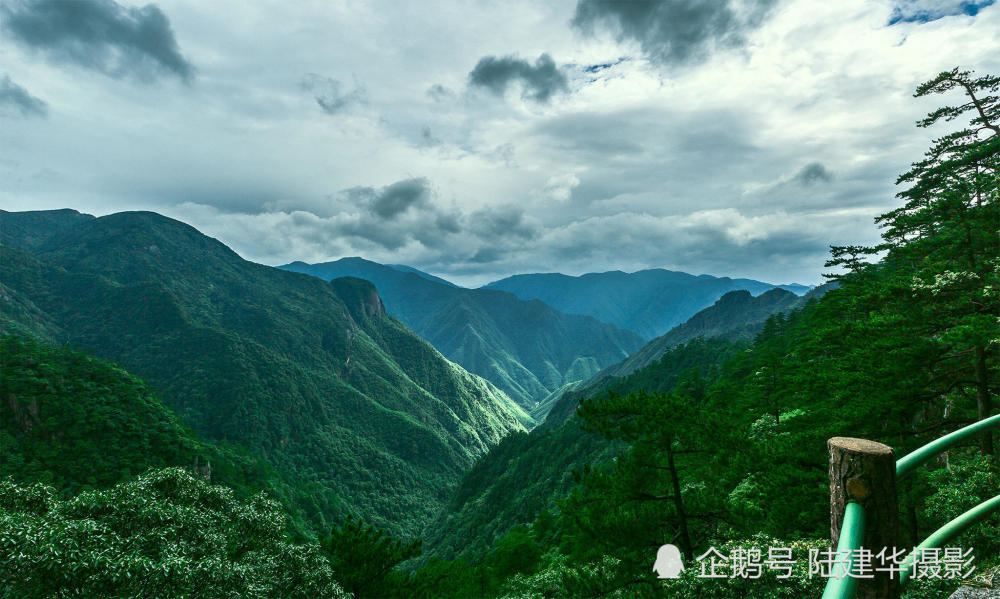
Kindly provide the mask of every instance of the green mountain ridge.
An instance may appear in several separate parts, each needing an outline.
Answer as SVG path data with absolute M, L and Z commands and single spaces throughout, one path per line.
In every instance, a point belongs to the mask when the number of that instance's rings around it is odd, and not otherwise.
M 551 402 L 545 401 L 552 393 L 569 384 L 589 379 L 603 368 L 620 361 L 643 344 L 643 339 L 636 334 L 601 322 L 589 316 L 563 314 L 538 300 L 521 300 L 512 294 L 497 290 L 462 288 L 409 267 L 383 265 L 358 258 L 345 258 L 338 261 L 311 265 L 296 261 L 280 268 L 314 275 L 327 281 L 347 276 L 370 280 L 375 284 L 389 311 L 450 359 L 495 384 L 540 421 Z
M 557 273 L 520 274 L 489 283 L 482 288 L 505 290 L 523 299 L 538 299 L 564 313 L 589 315 L 618 327 L 634 331 L 648 339 L 659 337 L 685 321 L 699 311 L 711 305 L 728 291 L 744 289 L 756 296 L 771 289 L 781 288 L 799 295 L 805 294 L 810 288 L 799 284 L 775 285 L 749 279 L 696 275 L 662 269 L 651 269 L 629 273 L 614 271 L 573 276 Z
M 443 503 L 462 471 L 508 433 L 522 430 L 532 419 L 495 387 L 451 362 L 372 303 L 379 296 L 365 280 L 333 283 L 245 261 L 221 243 L 182 223 L 151 213 L 122 213 L 95 218 L 61 210 L 53 213 L 0 213 L 0 279 L 9 302 L 0 303 L 0 322 L 4 329 L 28 330 L 57 343 L 66 343 L 117 363 L 151 383 L 174 410 L 202 437 L 240 444 L 282 472 L 314 488 L 307 501 L 296 506 L 313 528 L 326 528 L 348 510 L 396 533 L 415 535 Z
M 614 379 L 627 376 L 640 369 L 659 361 L 668 350 L 699 338 L 719 338 L 734 342 L 750 342 L 762 331 L 768 318 L 774 315 L 800 309 L 811 300 L 819 298 L 836 285 L 829 283 L 813 289 L 801 296 L 780 288 L 775 288 L 755 296 L 745 289 L 727 292 L 712 305 L 698 312 L 682 324 L 675 327 L 665 334 L 651 341 L 622 361 L 604 369 L 584 383 L 549 400 L 553 405 L 548 414 L 554 423 L 564 421 L 574 412 L 578 403 L 582 398 L 593 395 L 613 383 Z
M 519 433 L 506 438 L 485 456 L 465 475 L 447 507 L 426 533 L 426 543 L 431 554 L 450 558 L 460 556 L 473 561 L 481 560 L 495 543 L 514 527 L 530 524 L 544 511 L 558 511 L 558 501 L 568 495 L 578 481 L 575 471 L 612 459 L 622 447 L 582 428 L 580 419 L 573 412 L 566 418 L 549 421 L 527 433 Z M 622 394 L 641 389 L 652 392 L 673 389 L 685 372 L 696 369 L 708 375 L 713 368 L 746 347 L 745 343 L 735 344 L 723 338 L 709 339 L 697 338 L 688 344 L 668 351 L 660 360 L 626 377 L 610 380 L 582 395 L 571 393 L 563 396 L 562 400 L 572 397 L 576 406 L 583 399 L 601 396 L 611 390 Z

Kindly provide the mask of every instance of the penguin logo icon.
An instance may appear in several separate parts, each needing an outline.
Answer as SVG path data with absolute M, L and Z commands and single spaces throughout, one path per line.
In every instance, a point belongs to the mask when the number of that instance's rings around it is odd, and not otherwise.
M 684 568 L 680 551 L 677 547 L 671 544 L 665 544 L 659 548 L 655 562 L 653 566 L 653 571 L 662 579 L 678 578 L 681 572 Z

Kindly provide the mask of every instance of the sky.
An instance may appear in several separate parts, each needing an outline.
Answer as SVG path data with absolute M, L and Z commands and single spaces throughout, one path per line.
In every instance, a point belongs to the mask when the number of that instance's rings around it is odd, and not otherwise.
M 469 287 L 525 271 L 581 273 L 656 268 L 786 283 L 821 284 L 830 245 L 873 244 L 880 234 L 873 217 L 897 206 L 895 180 L 948 126 L 920 130 L 914 123 L 927 112 L 959 98 L 911 96 L 919 83 L 951 67 L 1000 74 L 1000 8 L 990 0 L 689 0 L 635 1 L 581 0 L 272 1 L 162 0 L 153 4 L 110 0 L 0 0 L 0 208 L 7 210 L 70 208 L 96 215 L 147 209 L 187 222 L 253 261 L 276 265 L 294 261 L 319 262 L 350 256 L 414 266 Z

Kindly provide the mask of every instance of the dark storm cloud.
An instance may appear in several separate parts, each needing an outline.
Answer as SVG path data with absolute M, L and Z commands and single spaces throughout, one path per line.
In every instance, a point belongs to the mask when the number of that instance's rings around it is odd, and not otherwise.
M 527 240 L 535 238 L 539 232 L 538 227 L 526 219 L 524 210 L 518 206 L 510 205 L 481 209 L 468 215 L 468 229 L 481 240 L 496 241 L 508 239 L 514 239 Z
M 430 198 L 430 184 L 426 178 L 413 178 L 399 181 L 377 190 L 370 187 L 361 187 L 345 190 L 344 194 L 351 203 L 367 209 L 373 214 L 384 220 L 392 220 L 413 207 L 427 206 Z
M 818 183 L 827 183 L 833 180 L 833 174 L 821 163 L 815 162 L 809 164 L 804 167 L 796 174 L 795 179 L 804 186 L 808 186 Z
M 194 67 L 181 55 L 167 16 L 155 5 L 149 4 L 140 8 L 124 7 L 111 0 L 13 0 L 0 5 L 0 18 L 4 32 L 13 40 L 28 48 L 41 52 L 53 60 L 70 63 L 96 70 L 114 78 L 130 77 L 142 81 L 149 81 L 159 74 L 173 74 L 187 82 L 193 77 Z
M 48 113 L 48 108 L 46 102 L 32 95 L 24 88 L 12 81 L 9 76 L 4 76 L 0 81 L 0 115 L 4 108 L 11 109 L 26 117 L 34 116 L 45 117 Z
M 901 23 L 926 23 L 950 16 L 962 15 L 973 16 L 977 15 L 981 10 L 994 4 L 996 0 L 904 0 L 899 5 L 895 6 L 888 22 L 889 26 Z
M 649 59 L 662 64 L 681 64 L 695 62 L 703 58 L 715 47 L 740 47 L 746 43 L 745 34 L 760 25 L 777 0 L 752 0 L 738 4 L 730 0 L 579 0 L 571 24 L 586 34 L 593 34 L 598 28 L 610 30 L 620 42 L 626 40 L 636 40 Z
M 457 233 L 461 231 L 461 226 L 459 220 L 459 215 L 454 213 L 439 213 L 435 219 L 435 225 L 437 230 L 449 233 Z
M 429 184 L 426 178 L 413 178 L 394 183 L 382 189 L 380 193 L 376 196 L 372 204 L 373 211 L 382 218 L 391 219 L 413 207 L 426 204 L 429 197 Z
M 486 56 L 480 59 L 469 75 L 470 85 L 487 89 L 495 95 L 502 96 L 512 84 L 520 82 L 523 87 L 522 97 L 543 103 L 549 101 L 556 92 L 565 92 L 569 90 L 567 76 L 560 71 L 551 57 L 547 54 L 542 54 L 532 65 L 526 60 L 513 56 L 498 57 L 494 56 Z
M 344 85 L 338 80 L 310 73 L 303 78 L 301 86 L 304 90 L 314 93 L 314 97 L 317 103 L 324 112 L 331 115 L 337 114 L 347 107 L 354 104 L 363 104 L 367 102 L 367 91 L 357 83 L 352 91 L 346 91 Z

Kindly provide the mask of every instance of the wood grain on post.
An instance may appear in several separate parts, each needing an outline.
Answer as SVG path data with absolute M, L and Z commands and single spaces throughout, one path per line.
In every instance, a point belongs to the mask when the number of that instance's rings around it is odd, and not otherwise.
M 862 439 L 835 437 L 828 441 L 830 456 L 829 468 L 831 503 L 831 546 L 837 548 L 847 502 L 860 503 L 866 512 L 863 547 L 876 556 L 884 547 L 891 551 L 898 546 L 900 529 L 895 474 L 895 456 L 892 448 L 884 444 Z M 857 599 L 897 599 L 900 594 L 899 576 L 883 572 L 875 572 L 875 579 L 859 579 Z M 875 560 L 873 566 L 879 563 Z

